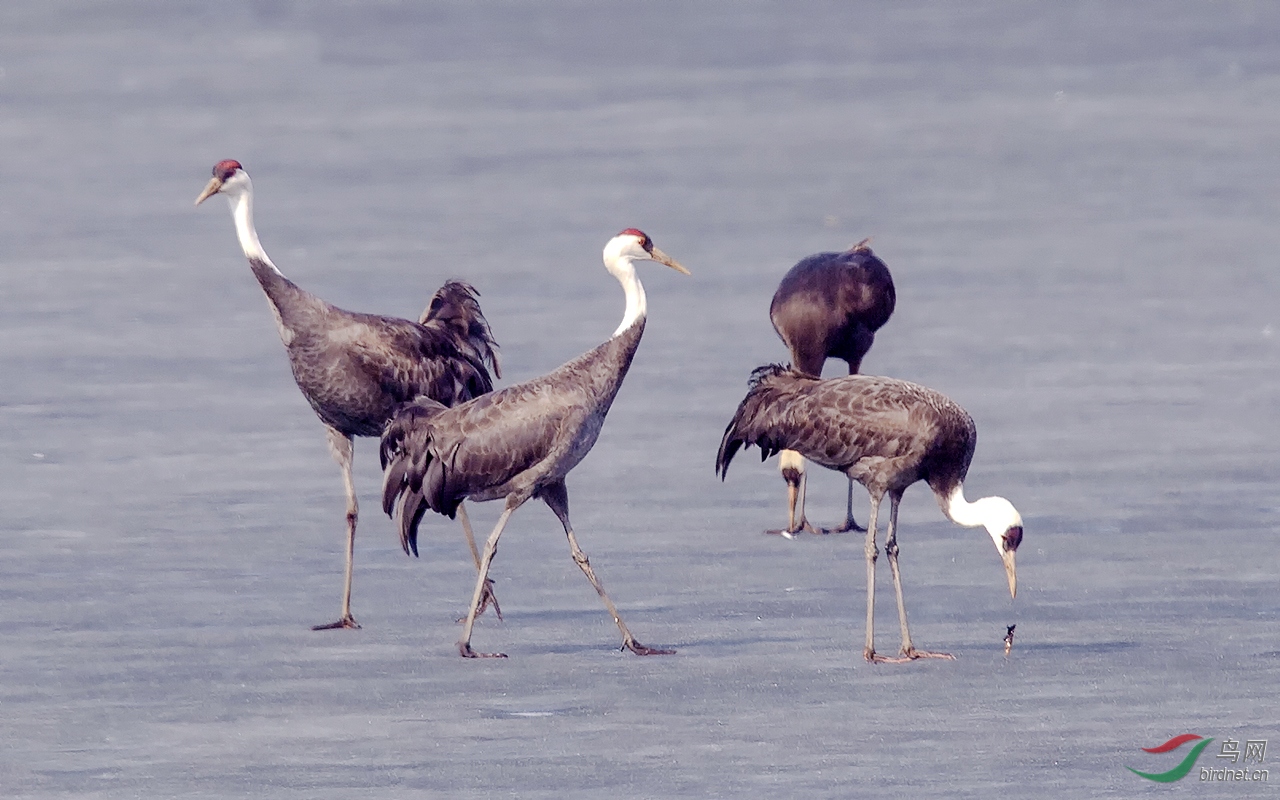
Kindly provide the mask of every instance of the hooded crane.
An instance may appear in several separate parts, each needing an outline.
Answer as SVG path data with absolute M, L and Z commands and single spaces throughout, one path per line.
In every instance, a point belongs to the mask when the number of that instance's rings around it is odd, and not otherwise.
M 452 517 L 464 499 L 479 501 L 505 499 L 503 511 L 483 550 L 479 574 L 458 651 L 464 657 L 503 657 L 504 653 L 475 653 L 470 643 L 474 621 L 483 600 L 485 582 L 500 536 L 513 512 L 531 498 L 541 498 L 559 518 L 567 537 L 572 557 L 597 592 L 623 635 L 623 646 L 638 655 L 669 654 L 674 651 L 648 648 L 635 640 L 580 549 L 570 522 L 565 477 L 591 450 L 642 338 L 646 317 L 646 297 L 634 267 L 637 261 L 655 261 L 688 275 L 686 269 L 656 247 L 645 233 L 628 228 L 609 241 L 603 252 L 604 266 L 622 284 L 626 300 L 624 318 L 609 340 L 543 376 L 483 396 L 451 408 L 423 399 L 395 414 L 382 439 L 381 456 L 384 469 L 383 509 L 397 517 L 404 549 L 416 550 L 417 527 L 427 509 Z
M 777 333 L 789 350 L 794 368 L 813 377 L 820 377 L 827 357 L 845 360 L 851 375 L 859 372 L 861 361 L 873 344 L 875 332 L 886 323 L 894 310 L 896 301 L 895 289 L 888 268 L 872 251 L 865 239 L 844 252 L 816 254 L 802 259 L 783 278 L 772 300 L 769 316 Z M 805 485 L 804 460 L 794 451 L 786 450 L 780 454 L 779 467 L 788 488 L 788 526 L 784 529 L 770 532 L 790 537 L 801 530 L 819 533 L 805 518 Z M 846 521 L 833 532 L 861 530 L 853 518 L 853 483 L 849 481 Z
M 971 503 L 965 499 L 962 486 L 976 446 L 976 429 L 972 419 L 960 406 L 936 391 L 909 382 L 882 377 L 855 375 L 822 381 L 775 364 L 754 370 L 747 394 L 724 433 L 715 467 L 723 479 L 736 452 L 743 446 L 759 445 L 763 458 L 788 448 L 827 468 L 842 472 L 868 489 L 871 505 L 864 550 L 867 568 L 867 609 L 864 657 L 871 662 L 899 662 L 922 658 L 952 658 L 949 654 L 916 650 L 910 638 L 898 567 L 897 514 L 902 494 L 909 485 L 921 480 L 928 482 L 944 513 L 952 521 L 966 527 L 984 527 L 990 535 L 1005 566 L 1011 598 L 1016 596 L 1015 554 L 1023 535 L 1022 519 L 1012 504 L 1002 497 L 985 497 Z M 876 654 L 873 643 L 874 578 L 877 557 L 876 528 L 880 502 L 887 493 L 891 503 L 885 544 L 895 588 L 902 638 L 900 658 L 889 658 Z
M 240 245 L 269 303 L 298 386 L 324 425 L 332 455 L 341 469 L 346 493 L 347 538 L 345 579 L 340 619 L 313 629 L 360 628 L 350 609 L 355 534 L 359 510 L 352 476 L 353 436 L 379 436 L 396 408 L 422 396 L 450 406 L 492 390 L 489 368 L 500 377 L 496 345 L 478 304 L 476 291 L 467 284 L 450 280 L 436 293 L 418 323 L 403 319 L 350 312 L 333 306 L 297 286 L 278 270 L 261 246 L 253 224 L 251 178 L 236 160 L 223 160 L 213 167 L 213 177 L 195 201 L 197 206 L 215 193 L 227 196 Z M 477 567 L 480 559 L 464 511 L 462 521 Z M 494 601 L 495 611 L 501 614 L 487 584 L 485 602 Z

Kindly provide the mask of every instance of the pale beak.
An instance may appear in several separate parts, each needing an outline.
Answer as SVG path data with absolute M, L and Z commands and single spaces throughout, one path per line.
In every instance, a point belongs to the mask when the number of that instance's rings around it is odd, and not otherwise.
M 685 275 L 691 275 L 690 271 L 688 270 L 672 258 L 664 253 L 655 246 L 650 250 L 650 256 L 653 260 L 666 265 Z
M 196 207 L 209 197 L 218 192 L 222 187 L 223 181 L 215 175 L 196 199 L 195 203 Z
M 1017 586 L 1015 562 L 1015 551 L 1010 550 L 1003 553 L 1002 556 L 1007 576 L 1011 599 L 1016 599 L 1016 590 Z

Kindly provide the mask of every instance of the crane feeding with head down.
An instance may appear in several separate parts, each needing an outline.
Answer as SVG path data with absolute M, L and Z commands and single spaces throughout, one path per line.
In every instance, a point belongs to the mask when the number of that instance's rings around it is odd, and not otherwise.
M 984 527 L 991 537 L 1005 567 L 1011 598 L 1016 596 L 1015 554 L 1023 535 L 1023 521 L 1014 506 L 1003 497 L 985 497 L 971 503 L 964 498 L 963 483 L 976 446 L 976 427 L 966 411 L 939 392 L 909 382 L 882 377 L 858 375 L 822 380 L 774 364 L 754 370 L 747 394 L 726 429 L 717 457 L 716 469 L 723 479 L 734 456 L 741 447 L 760 446 L 764 458 L 788 448 L 823 466 L 842 472 L 868 489 L 871 505 L 864 550 L 867 569 L 867 610 L 864 655 L 869 662 L 904 661 L 927 657 L 952 658 L 949 654 L 917 650 L 911 642 L 898 567 L 897 512 L 904 490 L 919 480 L 927 481 L 947 518 L 965 527 Z M 902 640 L 899 658 L 888 658 L 875 653 L 873 639 L 874 579 L 877 556 L 876 531 L 879 506 L 887 494 L 890 504 L 885 550 L 888 557 L 897 600 Z
M 896 300 L 895 289 L 888 268 L 870 249 L 867 238 L 845 251 L 814 254 L 802 259 L 784 276 L 771 302 L 770 317 L 775 330 L 790 352 L 793 369 L 820 378 L 826 358 L 837 358 L 847 362 L 849 374 L 858 374 L 862 360 L 873 344 L 875 332 L 885 324 L 894 311 Z M 819 533 L 807 520 L 804 511 L 806 482 L 803 457 L 787 449 L 780 454 L 779 469 L 788 487 L 788 523 L 785 529 L 770 532 L 790 537 L 801 530 Z M 852 516 L 853 483 L 849 482 L 845 522 L 833 531 L 861 530 Z
M 223 160 L 213 167 L 213 176 L 196 200 L 197 206 L 213 194 L 223 194 L 229 203 L 238 239 L 252 271 L 268 299 L 298 387 L 324 424 L 332 456 L 341 468 L 346 494 L 346 571 L 340 619 L 314 629 L 360 628 L 351 613 L 352 572 L 358 507 L 352 475 L 353 436 L 379 436 L 397 407 L 423 396 L 449 406 L 491 391 L 491 375 L 500 376 L 496 345 L 471 285 L 449 280 L 435 293 L 419 322 L 341 310 L 297 286 L 279 271 L 261 246 L 253 221 L 253 195 L 251 178 L 236 160 Z M 463 511 L 462 523 L 478 566 L 478 553 Z M 491 589 L 486 583 L 486 602 L 493 600 Z
M 463 657 L 505 657 L 500 653 L 477 653 L 470 643 L 474 621 L 483 598 L 488 571 L 505 525 L 515 510 L 531 498 L 542 498 L 564 527 L 572 557 L 597 592 L 621 632 L 624 647 L 639 655 L 669 654 L 674 651 L 648 648 L 635 640 L 580 549 L 569 519 L 566 476 L 591 450 L 639 345 L 646 321 L 646 296 L 635 270 L 636 262 L 655 261 L 688 275 L 687 269 L 658 249 L 644 232 L 627 228 L 608 242 L 603 253 L 605 267 L 621 284 L 627 300 L 623 320 L 609 340 L 543 376 L 487 394 L 451 408 L 425 399 L 408 405 L 395 415 L 383 436 L 381 450 L 384 473 L 383 509 L 397 518 L 405 551 L 416 550 L 417 526 L 427 509 L 452 517 L 464 499 L 479 501 L 504 499 L 504 508 L 483 550 L 476 587 L 458 650 Z

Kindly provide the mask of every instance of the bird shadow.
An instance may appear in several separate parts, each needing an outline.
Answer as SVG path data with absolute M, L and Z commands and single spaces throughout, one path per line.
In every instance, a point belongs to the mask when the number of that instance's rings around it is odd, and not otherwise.
M 1138 642 L 1121 640 L 1098 642 L 1054 642 L 1046 643 L 1042 642 L 1024 643 L 1020 642 L 1015 645 L 1015 650 L 1020 650 L 1024 652 L 1035 652 L 1093 654 L 1099 654 L 1110 653 L 1133 649 L 1140 646 Z

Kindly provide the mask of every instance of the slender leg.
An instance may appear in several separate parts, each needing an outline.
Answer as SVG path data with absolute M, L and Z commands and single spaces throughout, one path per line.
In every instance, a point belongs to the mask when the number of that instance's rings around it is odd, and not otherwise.
M 845 526 L 845 530 L 854 531 L 862 531 L 864 529 L 856 523 L 853 514 L 854 482 L 851 478 L 848 485 L 847 504 L 847 509 Z
M 902 591 L 898 562 L 898 546 L 896 540 L 898 508 L 902 494 L 895 492 L 890 494 L 891 505 L 889 523 L 886 540 L 886 550 L 894 583 L 902 638 L 901 655 L 906 661 L 921 658 L 932 658 L 955 659 L 951 654 L 917 650 L 913 647 L 909 631 L 906 611 Z
M 874 333 L 861 328 L 852 335 L 857 339 L 851 357 L 847 358 L 847 362 L 850 375 L 858 374 L 862 357 L 870 348 L 874 340 Z M 858 525 L 853 517 L 854 480 L 850 478 L 847 492 L 846 519 L 839 527 L 820 530 L 823 534 L 864 531 L 865 529 Z
M 489 538 L 486 543 L 478 568 L 477 582 L 461 639 L 458 644 L 460 655 L 469 658 L 506 658 L 504 653 L 481 653 L 473 651 L 470 644 L 473 626 L 485 592 L 488 570 L 494 556 L 499 538 L 507 522 L 514 511 L 521 503 L 509 498 L 506 506 Z
M 854 482 L 851 478 L 848 486 L 846 510 L 846 519 L 841 525 L 835 528 L 827 529 L 822 529 L 820 532 L 825 534 L 863 531 L 865 529 L 858 525 L 855 520 L 853 514 Z
M 807 494 L 807 473 L 802 470 L 799 476 L 798 486 L 789 491 L 789 521 L 790 529 L 793 533 L 799 530 L 806 530 L 812 533 L 818 532 L 807 520 L 805 513 Z M 797 504 L 799 509 L 799 520 L 797 523 L 796 514 Z
M 346 513 L 347 535 L 345 577 L 341 616 L 336 622 L 314 626 L 312 630 L 321 630 L 347 628 L 357 629 L 361 627 L 352 616 L 350 608 L 353 574 L 354 541 L 358 517 L 358 506 L 352 473 L 353 451 L 353 439 L 332 427 L 326 425 L 326 432 L 332 456 L 342 470 L 347 503 Z
M 867 588 L 864 657 L 869 662 L 884 661 L 884 657 L 876 654 L 874 648 L 874 609 L 875 587 L 875 567 L 878 554 L 876 543 L 876 527 L 880 497 L 872 493 L 870 516 L 866 533 L 864 552 L 866 564 Z
M 477 548 L 472 528 L 464 504 L 460 504 L 458 508 L 458 515 L 477 570 L 479 570 L 481 563 L 480 554 Z M 499 620 L 503 619 L 500 606 L 493 591 L 493 580 L 486 578 L 484 593 L 477 616 L 481 615 L 491 603 Z
M 779 458 L 779 469 L 788 489 L 788 524 L 786 528 L 766 530 L 768 534 L 781 535 L 787 538 L 794 538 L 794 534 L 802 530 L 819 533 L 805 518 L 805 500 L 807 483 L 803 457 L 795 451 L 783 450 Z M 799 510 L 797 523 L 797 505 Z
M 568 539 L 573 559 L 583 572 L 596 590 L 623 636 L 623 647 L 638 655 L 662 655 L 675 654 L 674 650 L 649 648 L 639 643 L 633 636 L 621 618 L 616 608 L 592 570 L 587 556 L 579 547 L 568 517 L 568 506 L 567 489 L 562 480 L 554 484 L 544 488 L 540 495 L 562 523 Z

